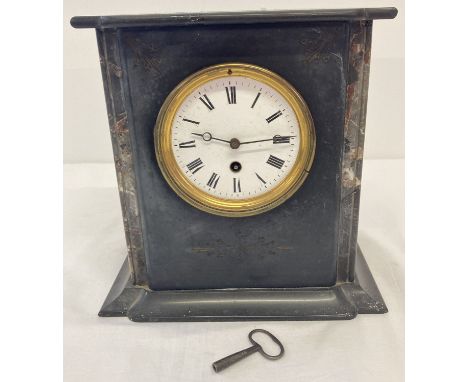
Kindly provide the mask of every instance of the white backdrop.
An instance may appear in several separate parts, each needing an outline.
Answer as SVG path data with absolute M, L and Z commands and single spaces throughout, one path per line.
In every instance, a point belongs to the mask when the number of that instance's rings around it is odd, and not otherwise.
M 165 381 L 196 382 L 222 379 L 226 381 L 256 381 L 260 379 L 271 381 L 399 382 L 403 380 L 404 334 L 404 166 L 404 78 L 404 13 L 402 1 L 272 1 L 183 1 L 65 0 L 64 15 L 64 160 L 68 163 L 64 168 L 64 378 L 67 382 L 96 381 Z M 279 9 L 377 7 L 396 6 L 400 12 L 396 20 L 377 20 L 374 24 L 365 157 L 364 172 L 365 185 L 362 191 L 359 242 L 390 312 L 385 315 L 361 315 L 350 321 L 323 322 L 195 323 L 135 324 L 125 318 L 99 319 L 96 314 L 124 258 L 126 250 L 115 177 L 95 35 L 94 30 L 75 30 L 69 26 L 69 19 L 75 15 L 90 15 Z M 210 363 L 247 345 L 245 335 L 255 327 L 269 329 L 285 342 L 287 353 L 281 362 L 268 362 L 255 355 L 218 376 L 211 370 Z M 106 162 L 101 164 L 85 162 Z
M 378 20 L 374 23 L 366 138 L 365 159 L 388 158 L 404 158 L 404 0 L 381 1 L 377 0 L 358 1 L 256 0 L 239 0 L 231 2 L 193 0 L 189 1 L 178 0 L 162 1 L 141 0 L 137 1 L 116 0 L 85 1 L 81 0 L 64 0 L 64 163 L 97 162 L 113 162 L 97 47 L 94 30 L 90 29 L 81 30 L 72 28 L 69 23 L 71 17 L 77 15 L 93 15 L 192 12 L 293 9 L 330 8 L 349 8 L 395 6 L 400 10 L 396 20 Z

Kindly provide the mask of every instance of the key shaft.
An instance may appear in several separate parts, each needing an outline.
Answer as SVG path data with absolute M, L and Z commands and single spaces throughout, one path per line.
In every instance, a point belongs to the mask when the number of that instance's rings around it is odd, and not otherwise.
M 260 345 L 256 344 L 255 345 L 240 351 L 232 354 L 217 361 L 212 364 L 214 371 L 218 373 L 223 370 L 245 358 L 257 352 L 261 349 Z

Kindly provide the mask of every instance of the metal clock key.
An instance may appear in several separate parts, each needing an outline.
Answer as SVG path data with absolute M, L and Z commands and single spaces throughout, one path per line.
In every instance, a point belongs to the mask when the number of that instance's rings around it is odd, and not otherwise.
M 232 354 L 217 361 L 212 364 L 213 369 L 217 373 L 229 367 L 243 359 L 257 352 L 259 352 L 261 355 L 270 360 L 277 360 L 284 355 L 284 348 L 280 341 L 272 334 L 266 330 L 260 329 L 254 329 L 249 333 L 248 337 L 253 346 Z M 260 344 L 259 344 L 252 338 L 253 334 L 258 332 L 266 334 L 279 346 L 280 350 L 279 354 L 275 355 L 270 355 L 265 352 Z

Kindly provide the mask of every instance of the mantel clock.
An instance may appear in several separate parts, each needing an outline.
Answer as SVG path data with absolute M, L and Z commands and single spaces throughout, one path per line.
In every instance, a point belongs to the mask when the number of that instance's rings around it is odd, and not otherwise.
M 74 17 L 71 22 L 74 27 L 96 30 L 128 250 L 128 255 L 99 314 L 103 316 L 126 316 L 135 321 L 295 320 L 351 319 L 360 313 L 385 313 L 387 309 L 357 244 L 357 233 L 371 40 L 372 20 L 395 18 L 396 8 L 359 9 L 123 16 Z

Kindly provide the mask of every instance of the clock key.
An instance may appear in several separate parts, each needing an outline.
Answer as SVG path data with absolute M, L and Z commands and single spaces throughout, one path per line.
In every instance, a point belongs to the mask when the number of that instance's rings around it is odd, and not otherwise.
M 284 354 L 284 348 L 282 344 L 274 335 L 267 331 L 263 329 L 253 329 L 248 335 L 248 337 L 253 346 L 232 354 L 217 361 L 212 364 L 213 369 L 217 373 L 229 367 L 247 357 L 257 352 L 259 352 L 261 355 L 270 360 L 277 360 L 281 358 Z M 280 352 L 276 355 L 271 355 L 266 353 L 263 349 L 261 345 L 255 341 L 252 337 L 256 333 L 262 333 L 267 335 L 274 342 L 279 346 Z

